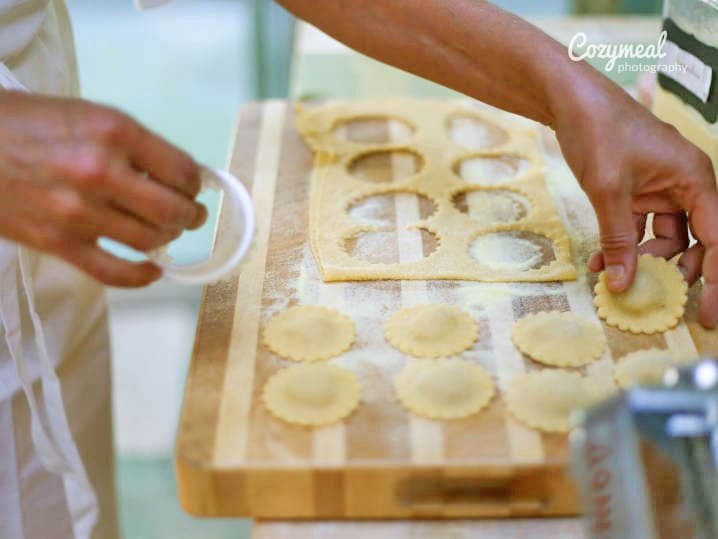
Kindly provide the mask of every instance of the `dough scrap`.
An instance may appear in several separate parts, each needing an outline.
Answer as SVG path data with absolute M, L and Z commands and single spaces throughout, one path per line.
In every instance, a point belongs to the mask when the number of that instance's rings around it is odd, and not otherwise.
M 470 360 L 445 358 L 436 360 L 424 360 L 412 362 L 402 370 L 395 382 L 395 391 L 398 399 L 410 412 L 432 419 L 459 419 L 475 414 L 487 406 L 495 393 L 494 383 L 484 369 Z
M 518 420 L 530 427 L 549 432 L 568 432 L 571 427 L 571 415 L 574 410 L 588 407 L 607 397 L 610 393 L 609 389 L 602 386 L 591 380 L 576 373 L 554 369 L 538 370 L 517 377 L 510 381 L 505 393 L 505 398 L 508 411 Z
M 675 326 L 683 315 L 687 297 L 687 285 L 675 264 L 648 254 L 644 254 L 639 257 L 635 281 L 629 289 L 616 295 L 608 291 L 605 272 L 602 272 L 596 285 L 594 303 L 598 310 L 598 314 L 607 324 L 632 333 L 640 333 L 651 334 L 665 331 Z
M 313 361 L 327 359 L 337 356 L 349 349 L 354 341 L 356 332 L 354 322 L 349 318 L 338 311 L 317 305 L 294 306 L 274 316 L 264 328 L 263 337 L 265 345 L 273 352 L 287 359 L 298 361 Z
M 550 311 L 527 315 L 515 324 L 512 331 L 512 339 L 517 348 L 532 359 L 546 365 L 560 367 L 579 367 L 590 363 L 600 358 L 605 350 L 606 346 L 606 339 L 600 326 L 584 318 L 569 312 Z
M 501 282 L 523 281 L 538 282 L 576 279 L 577 273 L 571 261 L 570 241 L 546 184 L 543 158 L 534 127 L 488 106 L 469 105 L 464 101 L 403 99 L 392 99 L 344 101 L 317 107 L 297 104 L 297 129 L 314 152 L 309 222 L 311 246 L 324 281 L 391 279 L 458 279 Z M 352 201 L 399 190 L 413 192 L 437 202 L 438 208 L 432 216 L 407 219 L 407 228 L 422 228 L 437 236 L 438 248 L 430 254 L 398 263 L 354 257 L 346 249 L 347 239 L 355 237 L 357 233 L 377 231 L 377 226 L 369 224 L 359 225 L 345 211 Z M 529 168 L 500 184 L 518 190 L 532 203 L 525 216 L 516 222 L 500 223 L 478 220 L 454 208 L 452 200 L 457 193 L 493 186 L 496 178 L 488 177 L 483 181 L 467 181 L 454 172 L 455 164 L 472 157 L 521 159 L 531 164 Z M 555 258 L 541 268 L 528 265 L 491 267 L 472 257 L 467 247 L 478 236 L 513 230 L 528 231 L 549 238 L 553 244 Z M 386 151 L 412 152 L 420 157 L 423 167 L 408 175 L 400 174 L 402 158 L 389 160 L 394 179 L 389 182 L 363 181 L 352 176 L 347 168 L 359 156 Z M 477 120 L 484 126 L 504 131 L 507 136 L 494 147 L 469 152 L 452 141 L 448 131 L 449 119 L 457 116 Z M 368 118 L 386 120 L 392 135 L 394 122 L 400 124 L 400 132 L 412 127 L 411 136 L 400 141 L 393 134 L 387 142 L 343 140 L 335 136 L 335 127 Z
M 338 366 L 326 363 L 307 363 L 280 370 L 267 381 L 262 392 L 262 399 L 266 407 L 273 416 L 293 424 L 309 426 L 319 426 L 331 424 L 348 416 L 358 405 L 361 399 L 361 385 L 354 374 Z
M 614 366 L 614 378 L 618 386 L 624 389 L 628 389 L 635 385 L 660 385 L 667 370 L 671 367 L 692 362 L 698 359 L 697 356 L 686 355 L 680 356 L 668 350 L 652 348 L 632 352 L 622 357 Z
M 456 354 L 467 350 L 478 339 L 479 331 L 477 324 L 470 315 L 457 306 L 446 304 L 429 304 L 406 307 L 394 313 L 387 321 L 385 325 L 385 336 L 388 342 L 401 351 L 410 355 L 422 358 L 436 358 Z

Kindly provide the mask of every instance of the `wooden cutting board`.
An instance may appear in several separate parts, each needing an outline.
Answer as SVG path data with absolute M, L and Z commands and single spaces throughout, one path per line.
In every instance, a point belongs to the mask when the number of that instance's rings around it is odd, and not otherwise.
M 245 106 L 240 116 L 229 167 L 251 191 L 258 216 L 258 230 L 251 256 L 234 275 L 205 288 L 175 453 L 180 500 L 187 512 L 203 516 L 249 516 L 257 518 L 408 518 L 501 517 L 575 514 L 580 510 L 569 470 L 567 436 L 533 431 L 508 416 L 500 393 L 512 376 L 540 367 L 516 351 L 509 340 L 512 324 L 527 313 L 550 309 L 571 310 L 596 321 L 591 292 L 596 277 L 586 273 L 585 258 L 596 245 L 596 225 L 589 205 L 569 173 L 551 132 L 540 127 L 540 138 L 545 154 L 548 183 L 570 236 L 580 278 L 576 282 L 505 284 L 447 281 L 394 281 L 322 283 L 307 242 L 308 200 L 312 156 L 294 129 L 294 111 L 286 102 L 270 101 Z M 295 364 L 275 356 L 261 343 L 261 330 L 270 317 L 294 304 L 322 304 L 338 309 L 355 319 L 358 337 L 353 350 L 332 361 L 356 373 L 364 387 L 360 408 L 343 423 L 315 430 L 288 425 L 271 417 L 260 402 L 261 387 L 275 371 Z M 471 418 L 449 422 L 433 422 L 407 413 L 394 397 L 392 379 L 410 359 L 384 342 L 382 322 L 404 305 L 422 302 L 448 302 L 460 305 L 479 321 L 481 335 L 476 345 L 462 356 L 480 362 L 495 378 L 500 392 L 488 409 Z M 718 336 L 699 327 L 695 314 L 696 292 L 694 288 L 684 323 L 663 335 L 633 336 L 603 325 L 610 348 L 603 358 L 579 372 L 609 381 L 614 360 L 633 350 L 655 347 L 685 352 L 718 353 Z M 220 216 L 219 235 L 224 233 L 225 222 Z M 407 233 L 398 227 L 397 242 Z

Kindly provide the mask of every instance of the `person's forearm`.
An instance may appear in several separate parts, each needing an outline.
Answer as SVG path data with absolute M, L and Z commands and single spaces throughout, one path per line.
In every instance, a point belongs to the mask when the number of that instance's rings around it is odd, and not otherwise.
M 557 109 L 562 107 L 569 88 L 578 86 L 595 89 L 598 79 L 605 79 L 586 64 L 570 61 L 565 47 L 525 21 L 486 2 L 477 0 L 324 0 L 278 0 L 288 9 L 356 50 L 382 61 L 431 80 L 501 108 L 553 126 L 556 121 Z M 582 79 L 592 79 L 590 84 L 581 84 Z

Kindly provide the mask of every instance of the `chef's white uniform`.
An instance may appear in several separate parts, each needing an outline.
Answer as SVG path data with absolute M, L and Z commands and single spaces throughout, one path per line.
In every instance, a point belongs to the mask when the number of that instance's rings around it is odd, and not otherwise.
M 102 287 L 69 265 L 0 238 L 0 539 L 114 539 L 118 538 L 113 471 L 110 370 L 110 356 L 106 305 Z M 78 95 L 78 75 L 69 16 L 63 0 L 0 0 L 0 87 L 57 95 Z

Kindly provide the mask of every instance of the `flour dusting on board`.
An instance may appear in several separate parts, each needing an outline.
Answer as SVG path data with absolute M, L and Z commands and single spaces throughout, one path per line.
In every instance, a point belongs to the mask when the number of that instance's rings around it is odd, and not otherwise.
M 262 316 L 264 324 L 277 313 L 287 309 L 290 305 L 291 298 L 298 298 L 297 304 L 304 304 L 311 275 L 312 269 L 316 274 L 316 269 L 310 247 L 307 243 L 303 248 L 303 256 L 292 262 L 286 274 L 298 276 L 285 282 L 278 283 L 271 279 L 265 279 L 263 294 L 264 302 Z
M 542 259 L 541 247 L 532 241 L 505 233 L 499 233 L 477 237 L 470 246 L 470 255 L 481 263 L 495 269 L 514 269 L 527 270 L 535 267 Z
M 472 218 L 488 225 L 518 221 L 526 216 L 531 207 L 530 203 L 525 196 L 505 190 L 480 190 L 465 193 L 462 200 L 461 195 L 454 198 L 454 205 Z

